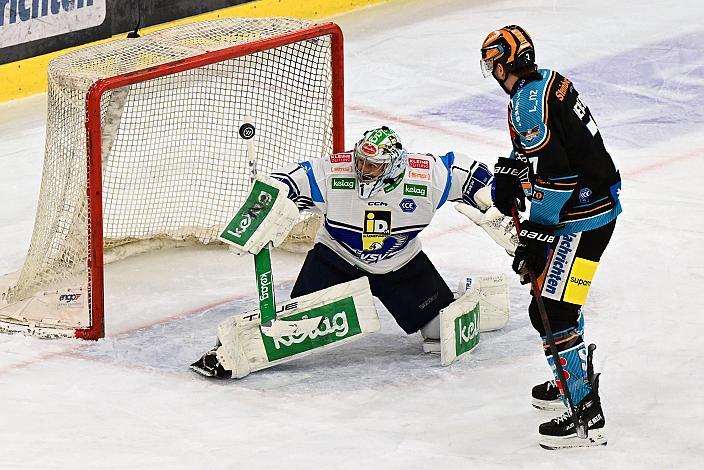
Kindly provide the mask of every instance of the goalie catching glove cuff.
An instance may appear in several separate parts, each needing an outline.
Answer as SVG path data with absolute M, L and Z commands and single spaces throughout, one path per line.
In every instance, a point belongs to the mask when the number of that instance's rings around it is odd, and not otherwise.
M 519 243 L 516 249 L 512 267 L 514 271 L 520 275 L 522 282 L 527 276 L 528 272 L 533 272 L 537 277 L 541 274 L 545 267 L 549 254 L 551 245 L 556 238 L 554 231 L 556 227 L 543 225 L 527 220 L 521 223 L 519 237 Z
M 524 186 L 530 190 L 531 186 L 529 174 L 529 168 L 528 164 L 522 161 L 508 158 L 500 157 L 494 168 L 493 195 L 494 204 L 501 213 L 507 216 L 512 216 L 512 209 L 515 205 L 519 211 L 525 210 L 525 199 Z

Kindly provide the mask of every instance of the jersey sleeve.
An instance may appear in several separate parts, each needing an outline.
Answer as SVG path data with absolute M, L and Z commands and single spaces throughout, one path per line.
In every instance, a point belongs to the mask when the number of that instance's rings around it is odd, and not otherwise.
M 326 177 L 325 172 L 325 160 L 316 158 L 306 161 L 290 164 L 271 174 L 272 177 L 286 184 L 289 190 L 287 198 L 295 202 L 300 211 L 305 210 L 317 212 L 324 212 L 325 208 L 326 187 L 325 182 Z
M 441 207 L 446 201 L 466 203 L 476 208 L 477 202 L 474 197 L 479 190 L 487 186 L 491 186 L 493 175 L 485 163 L 476 161 L 461 153 L 449 152 L 439 158 L 436 164 L 439 170 L 436 178 L 440 182 L 439 186 L 443 188 L 437 208 Z
M 551 99 L 559 73 L 549 72 L 545 79 L 526 89 L 522 90 L 521 95 L 514 96 L 509 107 L 509 127 L 513 147 L 512 158 L 524 158 L 532 164 L 535 171 L 535 176 L 531 193 L 532 198 L 529 219 L 540 224 L 553 225 L 559 223 L 562 209 L 570 198 L 577 185 L 578 179 L 576 173 L 570 166 L 567 152 L 556 133 L 556 122 L 560 117 L 559 103 Z

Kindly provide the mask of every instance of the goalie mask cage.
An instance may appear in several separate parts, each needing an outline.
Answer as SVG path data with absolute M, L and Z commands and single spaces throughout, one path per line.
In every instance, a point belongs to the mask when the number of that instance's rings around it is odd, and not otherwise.
M 136 241 L 173 240 L 212 243 L 243 201 L 250 185 L 245 141 L 237 135 L 246 115 L 253 116 L 257 129 L 258 171 L 269 172 L 286 164 L 344 150 L 343 65 L 342 33 L 337 25 L 285 18 L 229 18 L 170 27 L 135 39 L 123 39 L 79 49 L 53 60 L 49 66 L 48 111 L 44 168 L 35 225 L 27 258 L 21 270 L 0 280 L 0 330 L 24 332 L 46 337 L 72 336 L 89 339 L 104 337 L 103 264 L 110 250 L 119 251 Z

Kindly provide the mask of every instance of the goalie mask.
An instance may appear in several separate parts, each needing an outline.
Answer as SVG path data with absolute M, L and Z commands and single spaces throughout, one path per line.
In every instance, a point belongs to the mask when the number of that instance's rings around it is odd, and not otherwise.
M 359 190 L 359 196 L 365 200 L 376 193 L 386 185 L 392 183 L 401 176 L 406 166 L 407 152 L 403 147 L 397 133 L 386 126 L 364 132 L 364 137 L 354 146 L 354 161 Z

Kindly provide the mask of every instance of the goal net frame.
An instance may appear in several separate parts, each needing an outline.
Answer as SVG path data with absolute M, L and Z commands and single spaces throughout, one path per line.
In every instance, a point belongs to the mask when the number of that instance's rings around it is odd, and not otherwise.
M 46 337 L 62 337 L 69 336 L 91 340 L 96 340 L 105 336 L 103 194 L 101 99 L 109 91 L 190 70 L 296 43 L 326 36 L 330 38 L 332 117 L 332 152 L 344 152 L 344 68 L 342 31 L 336 23 L 314 23 L 305 28 L 264 39 L 260 39 L 226 48 L 207 52 L 95 81 L 89 88 L 85 102 L 86 110 L 85 128 L 86 148 L 86 192 L 88 212 L 88 224 L 87 229 L 88 249 L 86 265 L 87 288 L 84 292 L 89 326 L 63 329 L 56 325 L 44 325 L 36 321 L 25 321 L 9 318 L 0 310 L 0 331 L 11 332 L 20 332 Z M 21 299 L 26 303 L 32 299 Z M 26 305 L 19 310 L 26 310 Z

